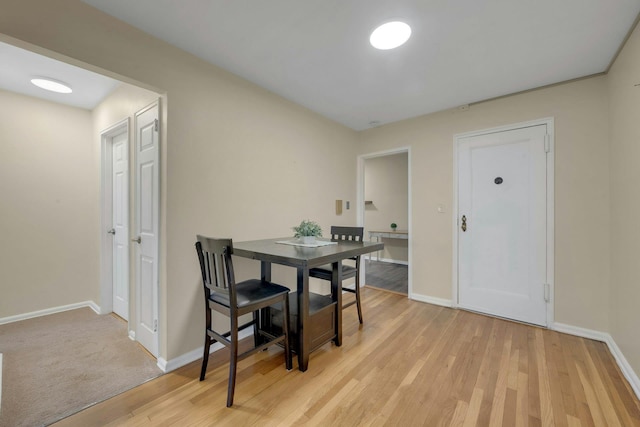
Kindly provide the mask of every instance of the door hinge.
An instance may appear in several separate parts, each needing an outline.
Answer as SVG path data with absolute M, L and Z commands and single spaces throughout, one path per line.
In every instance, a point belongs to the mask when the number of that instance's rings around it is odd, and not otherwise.
M 158 319 L 154 320 L 154 332 L 157 332 L 158 328 L 158 320 L 156 320 Z
M 156 119 L 154 121 L 154 129 L 157 133 L 159 130 L 159 121 L 160 120 Z
M 551 148 L 550 145 L 550 134 L 545 134 L 544 141 L 544 148 L 546 153 L 549 153 Z
M 547 283 L 545 283 L 544 286 L 544 298 L 545 302 L 550 302 L 550 285 Z

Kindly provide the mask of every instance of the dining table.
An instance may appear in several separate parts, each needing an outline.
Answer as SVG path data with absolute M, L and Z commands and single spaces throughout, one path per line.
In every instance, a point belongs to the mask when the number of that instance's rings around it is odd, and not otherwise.
M 341 346 L 342 340 L 342 261 L 383 249 L 385 245 L 381 242 L 350 241 L 338 240 L 334 241 L 319 239 L 316 244 L 299 242 L 297 239 L 284 237 L 259 240 L 233 242 L 233 255 L 261 261 L 261 280 L 271 281 L 272 263 L 297 268 L 296 292 L 297 304 L 297 353 L 299 370 L 304 372 L 308 368 L 310 353 L 321 345 L 332 340 L 336 346 Z M 331 311 L 333 329 L 330 334 L 318 334 L 316 320 L 322 321 L 322 310 L 317 310 L 317 304 L 309 304 L 319 300 L 309 289 L 309 269 L 328 264 L 332 264 L 331 296 L 330 301 L 333 307 Z

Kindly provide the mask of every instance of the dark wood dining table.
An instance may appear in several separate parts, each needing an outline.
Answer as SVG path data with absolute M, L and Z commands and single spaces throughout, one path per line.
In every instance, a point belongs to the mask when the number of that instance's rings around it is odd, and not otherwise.
M 331 264 L 333 273 L 331 283 L 332 299 L 335 304 L 335 333 L 328 337 L 327 342 L 332 339 L 337 346 L 341 346 L 342 334 L 342 261 L 346 259 L 377 251 L 385 248 L 383 243 L 371 242 L 338 241 L 334 244 L 317 247 L 308 247 L 277 243 L 278 242 L 295 240 L 291 238 L 277 238 L 271 239 L 237 242 L 232 243 L 235 256 L 253 259 L 261 261 L 261 280 L 271 281 L 271 264 L 278 264 L 297 268 L 297 301 L 298 313 L 297 320 L 298 346 L 297 350 L 299 371 L 307 371 L 310 352 L 317 347 L 312 348 L 312 341 L 310 319 L 310 310 L 309 269 L 323 265 Z

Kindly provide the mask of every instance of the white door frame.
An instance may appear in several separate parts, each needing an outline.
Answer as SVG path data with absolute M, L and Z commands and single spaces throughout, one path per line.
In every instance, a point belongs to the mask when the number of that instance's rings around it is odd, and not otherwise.
M 408 263 L 408 298 L 413 299 L 413 287 L 412 282 L 413 258 L 412 241 L 413 243 L 412 224 L 412 196 L 411 147 L 400 147 L 398 148 L 359 155 L 357 159 L 357 207 L 356 211 L 357 219 L 357 225 L 363 228 L 365 219 L 364 200 L 364 182 L 365 160 L 380 157 L 398 154 L 406 153 L 408 162 L 407 172 L 408 190 Z M 366 263 L 361 263 L 360 282 L 365 285 L 366 271 Z
M 100 278 L 100 314 L 105 314 L 113 312 L 113 238 L 106 232 L 112 228 L 113 220 L 113 204 L 112 196 L 113 192 L 112 179 L 113 166 L 111 138 L 123 132 L 127 134 L 128 148 L 129 150 L 130 134 L 130 129 L 129 118 L 125 118 L 101 132 L 100 136 L 101 142 L 101 199 L 100 244 L 101 251 Z M 129 182 L 129 171 L 127 171 L 127 179 Z
M 459 307 L 458 280 L 458 268 L 459 260 L 458 245 L 459 231 L 458 220 L 459 216 L 458 207 L 458 177 L 459 145 L 462 138 L 472 137 L 546 124 L 549 137 L 549 152 L 547 153 L 546 174 L 547 179 L 546 184 L 547 205 L 546 218 L 547 223 L 546 236 L 546 282 L 549 286 L 549 300 L 547 304 L 547 312 L 546 327 L 552 327 L 554 320 L 554 211 L 554 156 L 555 150 L 554 117 L 540 119 L 460 134 L 454 135 L 453 140 L 454 145 L 453 168 L 453 183 L 454 203 L 452 223 L 453 231 L 452 296 L 452 307 Z

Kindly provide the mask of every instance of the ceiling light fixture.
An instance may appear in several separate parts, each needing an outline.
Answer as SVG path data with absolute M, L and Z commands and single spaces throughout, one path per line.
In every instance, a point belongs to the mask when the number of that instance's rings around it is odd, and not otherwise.
M 31 78 L 31 83 L 43 89 L 59 93 L 71 93 L 72 91 L 71 87 L 65 83 L 55 80 L 48 78 L 41 77 Z
M 392 21 L 384 24 L 378 27 L 371 33 L 370 40 L 371 45 L 376 48 L 382 50 L 389 50 L 400 46 L 406 42 L 411 35 L 411 29 L 409 25 L 403 22 L 397 21 Z

